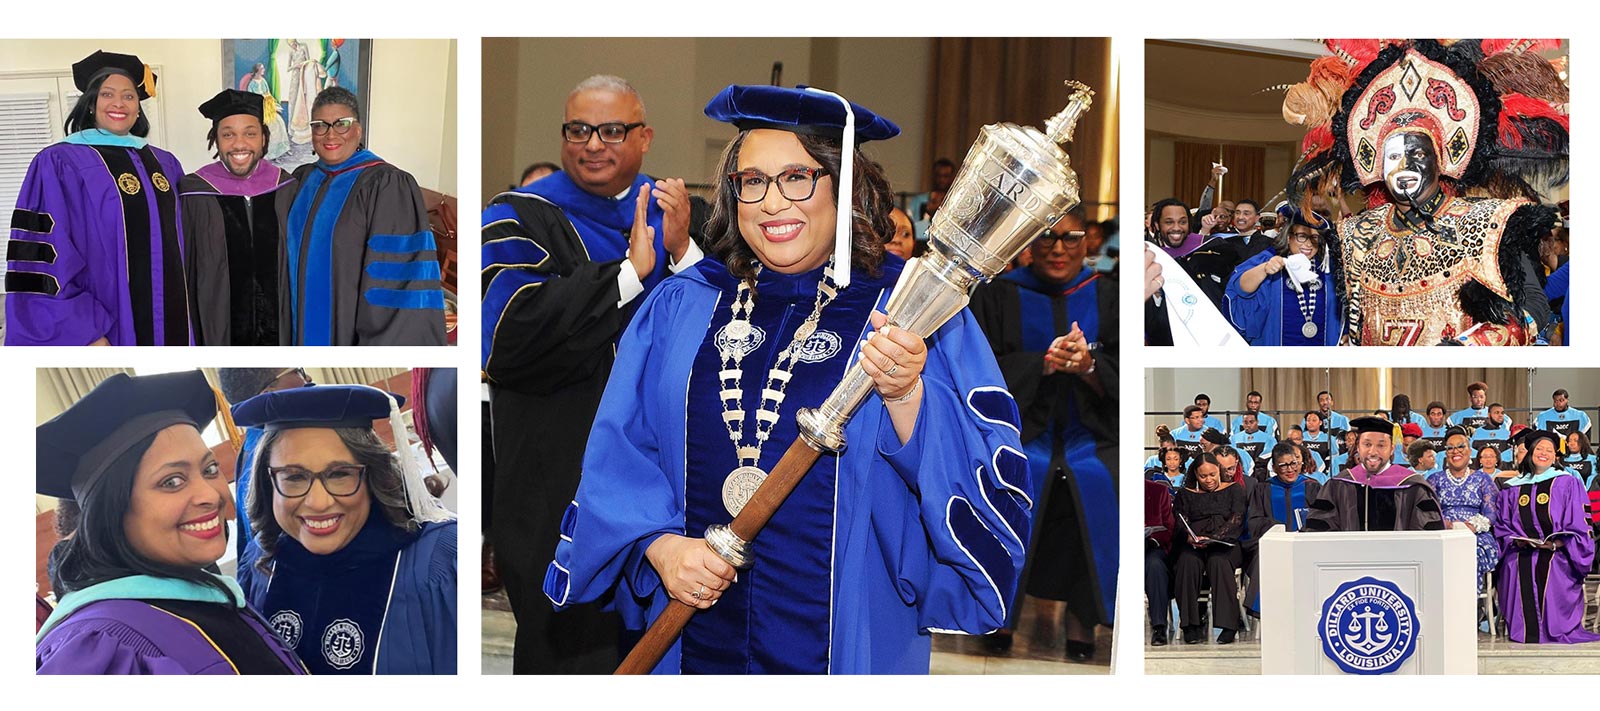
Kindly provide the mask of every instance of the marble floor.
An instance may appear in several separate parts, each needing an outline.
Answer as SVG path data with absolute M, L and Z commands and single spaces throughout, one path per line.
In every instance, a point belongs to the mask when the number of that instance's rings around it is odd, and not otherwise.
M 1089 663 L 1081 664 L 1066 661 L 1064 632 L 1060 620 L 1060 604 L 1027 598 L 1011 649 L 1005 653 L 997 653 L 988 649 L 979 638 L 960 635 L 935 634 L 930 670 L 931 674 L 1058 674 L 1108 674 L 1110 670 L 1112 631 L 1104 627 L 1097 629 L 1095 658 Z M 482 611 L 482 674 L 510 674 L 516 623 L 502 594 L 483 597 Z

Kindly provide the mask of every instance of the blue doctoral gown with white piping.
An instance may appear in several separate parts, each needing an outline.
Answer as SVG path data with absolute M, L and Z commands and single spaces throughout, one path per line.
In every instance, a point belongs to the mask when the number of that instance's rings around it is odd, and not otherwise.
M 255 567 L 261 549 L 251 548 L 250 558 L 240 561 L 237 576 L 251 606 L 260 611 L 274 633 L 297 652 L 313 674 L 455 674 L 457 670 L 457 522 L 425 523 L 419 531 L 406 533 L 388 523 L 381 510 L 375 505 L 362 529 L 343 549 L 327 555 L 312 554 L 287 535 L 281 538 L 268 574 Z
M 1225 295 L 1230 321 L 1252 346 L 1306 345 L 1311 346 L 1336 346 L 1342 333 L 1340 318 L 1342 313 L 1331 275 L 1327 273 L 1319 273 L 1321 284 L 1313 303 L 1312 321 L 1318 324 L 1319 332 L 1309 339 L 1300 331 L 1306 319 L 1301 311 L 1294 291 L 1286 286 L 1286 270 L 1267 277 L 1254 292 L 1245 292 L 1241 285 L 1241 277 L 1245 272 L 1270 260 L 1276 253 L 1270 249 L 1258 253 L 1242 262 L 1233 272 L 1225 288 Z M 1295 304 L 1293 312 L 1285 308 L 1285 303 Z
M 1004 387 L 990 348 L 968 312 L 961 312 L 930 339 L 919 416 L 910 440 L 901 445 L 880 397 L 871 394 L 846 427 L 847 448 L 839 455 L 823 455 L 753 543 L 755 562 L 710 610 L 698 613 L 653 672 L 657 673 L 928 673 L 931 631 L 988 632 L 1003 626 L 1027 546 L 1032 505 L 1027 462 L 1020 449 L 1017 406 Z M 557 607 L 597 600 L 619 611 L 629 629 L 643 629 L 672 602 L 644 552 L 663 533 L 702 537 L 706 526 L 732 520 L 720 497 L 725 476 L 738 464 L 721 415 L 716 341 L 729 319 L 736 281 L 717 260 L 708 258 L 664 282 L 651 294 L 619 343 L 616 361 L 590 437 L 577 497 L 562 520 L 560 541 L 543 588 Z M 805 342 L 760 464 L 768 472 L 796 436 L 795 412 L 823 401 L 870 331 L 869 312 L 885 300 L 903 263 L 890 258 L 877 278 L 858 268 Z M 763 270 L 757 284 L 742 381 L 746 441 L 752 441 L 766 371 L 812 309 L 820 269 L 794 276 Z

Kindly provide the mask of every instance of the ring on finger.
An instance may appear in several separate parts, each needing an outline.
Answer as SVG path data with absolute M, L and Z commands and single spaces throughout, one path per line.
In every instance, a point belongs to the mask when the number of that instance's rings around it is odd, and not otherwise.
M 893 376 L 897 373 L 899 365 L 897 363 L 884 372 L 886 376 Z

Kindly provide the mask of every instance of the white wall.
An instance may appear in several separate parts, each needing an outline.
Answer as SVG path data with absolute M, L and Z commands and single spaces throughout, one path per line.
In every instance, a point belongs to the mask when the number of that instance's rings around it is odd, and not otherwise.
M 370 149 L 414 175 L 422 186 L 454 194 L 457 152 L 453 133 L 455 109 L 454 40 L 379 39 L 374 41 L 370 113 L 375 130 L 368 139 Z M 159 147 L 173 152 L 190 172 L 214 160 L 203 139 L 212 126 L 197 108 L 223 87 L 221 39 L 105 39 L 101 40 L 7 40 L 0 43 L 0 72 L 53 71 L 70 73 L 70 66 L 98 49 L 135 55 L 158 70 L 157 92 L 162 108 L 148 117 L 153 124 L 162 124 L 166 144 Z M 446 135 L 446 113 L 451 135 Z

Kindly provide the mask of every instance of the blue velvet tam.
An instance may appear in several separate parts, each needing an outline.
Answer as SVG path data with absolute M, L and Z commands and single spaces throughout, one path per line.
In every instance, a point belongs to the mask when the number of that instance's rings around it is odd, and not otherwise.
M 390 394 L 373 387 L 356 385 L 319 385 L 260 394 L 234 406 L 232 412 L 235 423 L 242 427 L 264 427 L 269 429 L 318 428 L 340 429 L 345 428 L 373 429 L 373 421 L 390 418 L 391 411 L 389 397 L 394 397 L 397 408 L 405 402 L 403 396 Z
M 1303 211 L 1297 206 L 1288 202 L 1279 205 L 1276 211 L 1279 217 L 1279 227 L 1280 231 L 1294 225 L 1302 225 L 1321 232 L 1331 229 L 1332 225 L 1330 221 L 1315 213 Z
M 264 114 L 264 100 L 260 94 L 232 89 L 225 89 L 198 107 L 200 113 L 215 124 L 232 115 L 250 115 L 262 121 Z
M 804 86 L 793 88 L 763 85 L 730 85 L 715 96 L 705 107 L 704 113 L 714 120 L 732 124 L 742 130 L 768 128 L 838 139 L 842 138 L 846 117 L 843 105 L 831 95 L 807 90 Z M 855 116 L 855 143 L 889 139 L 900 134 L 900 128 L 892 122 L 851 101 L 851 109 Z
M 136 377 L 121 373 L 113 374 L 61 414 L 36 428 L 37 466 L 36 492 L 42 495 L 76 500 L 116 461 L 144 439 L 176 424 L 188 424 L 202 430 L 217 416 L 217 397 L 200 370 Z

